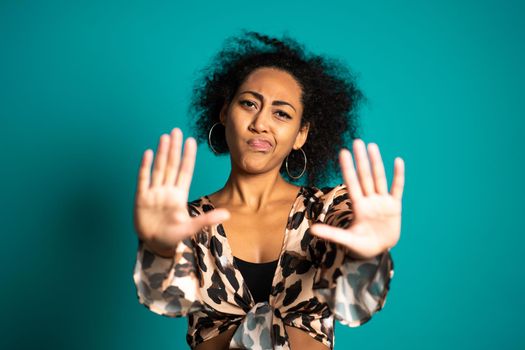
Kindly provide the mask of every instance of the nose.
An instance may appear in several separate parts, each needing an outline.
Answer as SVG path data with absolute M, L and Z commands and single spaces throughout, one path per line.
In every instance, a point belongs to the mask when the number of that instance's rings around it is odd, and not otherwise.
M 269 121 L 271 117 L 271 110 L 264 108 L 261 109 L 261 110 L 254 114 L 252 122 L 250 126 L 251 129 L 259 133 L 263 132 L 267 132 L 268 130 Z

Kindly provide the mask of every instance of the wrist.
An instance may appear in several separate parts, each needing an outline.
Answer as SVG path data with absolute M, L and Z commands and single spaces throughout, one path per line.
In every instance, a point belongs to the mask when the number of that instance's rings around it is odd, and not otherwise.
M 159 256 L 163 258 L 172 258 L 174 257 L 176 252 L 176 248 L 164 248 L 160 247 L 152 241 L 144 241 L 145 248 L 155 255 Z

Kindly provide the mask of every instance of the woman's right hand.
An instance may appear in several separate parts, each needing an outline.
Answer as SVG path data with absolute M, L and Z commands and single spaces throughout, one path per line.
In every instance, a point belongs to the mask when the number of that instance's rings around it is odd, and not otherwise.
M 179 128 L 175 128 L 171 131 L 171 135 L 163 134 L 160 139 L 151 177 L 150 173 L 153 157 L 153 151 L 148 149 L 144 152 L 139 170 L 134 209 L 134 224 L 138 235 L 155 253 L 169 258 L 175 254 L 175 249 L 180 241 L 200 231 L 204 226 L 216 224 L 229 219 L 229 212 L 225 209 L 215 209 L 194 217 L 190 216 L 187 209 L 188 195 L 194 169 L 197 147 L 196 140 L 191 137 L 187 138 L 184 144 L 184 153 L 181 161 L 181 152 L 183 136 L 182 132 Z

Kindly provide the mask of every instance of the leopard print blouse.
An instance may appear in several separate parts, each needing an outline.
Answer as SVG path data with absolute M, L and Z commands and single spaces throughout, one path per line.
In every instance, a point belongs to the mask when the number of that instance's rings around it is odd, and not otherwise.
M 222 224 L 209 226 L 179 244 L 174 258 L 165 258 L 154 254 L 139 240 L 133 276 L 139 302 L 155 313 L 170 317 L 188 316 L 187 342 L 192 349 L 201 343 L 231 328 L 236 328 L 230 343 L 230 348 L 252 349 L 290 349 L 284 325 L 299 328 L 331 349 L 334 347 L 334 323 L 336 319 L 351 327 L 356 327 L 368 321 L 374 313 L 383 308 L 394 271 L 390 249 L 370 259 L 352 259 L 343 247 L 310 234 L 309 227 L 317 221 L 340 227 L 349 227 L 353 216 L 351 203 L 345 184 L 332 187 L 319 188 L 312 186 L 301 186 L 289 214 L 283 245 L 274 277 L 269 302 L 255 303 L 233 259 Z M 206 195 L 188 203 L 188 211 L 192 217 L 215 208 Z

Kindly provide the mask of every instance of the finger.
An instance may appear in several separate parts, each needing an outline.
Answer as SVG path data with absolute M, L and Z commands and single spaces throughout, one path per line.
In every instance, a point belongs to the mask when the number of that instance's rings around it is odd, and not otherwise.
M 189 190 L 193 174 L 195 162 L 197 145 L 196 146 L 196 141 L 193 137 L 189 137 L 185 142 L 184 148 L 183 157 L 180 169 L 176 182 L 176 186 L 179 186 L 187 192 L 189 192 Z
M 384 166 L 378 145 L 375 143 L 368 143 L 368 151 L 370 155 L 370 158 L 372 166 L 375 188 L 376 192 L 380 194 L 388 194 L 387 180 L 386 179 Z
M 221 208 L 219 209 L 215 209 L 192 218 L 191 223 L 191 232 L 195 233 L 200 231 L 203 227 L 207 226 L 214 225 L 224 222 L 230 218 L 230 213 L 227 209 Z
M 377 256 L 380 252 L 385 250 L 377 240 L 373 239 L 367 235 L 356 234 L 351 230 L 347 229 L 345 230 L 337 227 L 329 226 L 330 225 L 316 223 L 310 227 L 310 232 L 321 238 L 341 245 L 349 252 L 352 257 L 356 257 L 358 259 L 368 259 Z
M 137 193 L 143 193 L 147 191 L 150 185 L 150 174 L 151 166 L 153 155 L 153 150 L 147 149 L 143 154 L 143 155 L 139 171 L 137 187 Z
M 355 139 L 353 145 L 354 153 L 356 160 L 357 166 L 357 170 L 363 193 L 365 196 L 374 193 L 374 185 L 373 180 L 371 175 L 370 166 L 367 153 L 366 148 L 364 141 L 360 139 Z
M 348 149 L 342 149 L 339 154 L 339 159 L 342 171 L 343 180 L 349 193 L 350 197 L 354 202 L 359 200 L 363 195 L 357 176 L 354 166 L 351 153 Z
M 169 135 L 163 134 L 160 138 L 157 153 L 154 164 L 154 168 L 152 178 L 153 178 L 152 182 L 152 186 L 158 186 L 162 184 L 164 176 L 167 154 L 167 150 L 169 139 Z
M 353 244 L 353 234 L 349 233 L 347 229 L 344 229 L 337 227 L 325 224 L 316 223 L 310 227 L 310 232 L 315 235 L 323 239 L 336 243 L 341 244 L 347 247 L 351 247 Z
M 182 138 L 183 136 L 181 130 L 178 128 L 174 128 L 171 133 L 171 141 L 169 149 L 166 171 L 166 175 L 163 184 L 173 186 L 179 169 L 181 153 L 182 143 Z
M 391 193 L 394 198 L 401 200 L 403 193 L 405 178 L 405 168 L 404 161 L 401 157 L 397 157 L 394 161 L 394 175 L 391 187 Z

